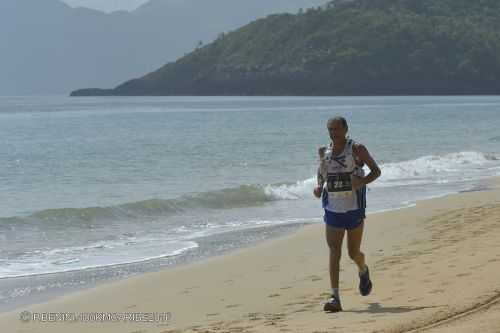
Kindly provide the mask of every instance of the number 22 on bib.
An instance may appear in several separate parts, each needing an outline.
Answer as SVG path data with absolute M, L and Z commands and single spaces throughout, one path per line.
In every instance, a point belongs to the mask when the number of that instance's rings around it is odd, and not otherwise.
M 351 177 L 352 173 L 348 172 L 342 173 L 328 173 L 327 178 L 327 190 L 331 196 L 336 197 L 344 197 L 353 195 Z

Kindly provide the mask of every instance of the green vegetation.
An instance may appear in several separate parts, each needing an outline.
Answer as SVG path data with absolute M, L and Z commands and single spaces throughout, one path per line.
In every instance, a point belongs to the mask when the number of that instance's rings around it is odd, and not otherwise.
M 212 43 L 198 46 L 193 52 L 141 78 L 129 81 L 111 90 L 93 91 L 92 95 L 98 94 L 127 95 L 338 95 L 421 94 L 498 94 L 500 90 L 500 0 L 338 0 L 320 8 L 306 10 L 296 15 L 288 14 L 273 15 L 255 21 L 235 31 L 221 35 Z M 88 95 L 89 90 L 75 91 L 72 95 Z

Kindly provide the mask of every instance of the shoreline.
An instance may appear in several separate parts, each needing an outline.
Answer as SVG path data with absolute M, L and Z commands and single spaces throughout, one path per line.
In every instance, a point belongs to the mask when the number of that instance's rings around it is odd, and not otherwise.
M 194 332 L 197 324 L 206 329 L 223 329 L 229 332 L 278 332 L 280 328 L 301 332 L 347 328 L 351 332 L 373 332 L 377 327 L 380 331 L 409 332 L 414 327 L 442 323 L 442 318 L 448 318 L 472 311 L 474 315 L 489 316 L 491 309 L 496 310 L 495 282 L 493 275 L 481 276 L 482 286 L 473 285 L 479 274 L 490 268 L 491 264 L 479 265 L 475 257 L 483 258 L 486 263 L 500 261 L 500 249 L 494 247 L 488 258 L 479 248 L 494 239 L 495 233 L 500 233 L 494 222 L 500 206 L 499 178 L 493 178 L 490 182 L 496 184 L 488 189 L 469 191 L 421 201 L 414 206 L 368 215 L 363 245 L 374 279 L 374 293 L 365 299 L 356 294 L 355 267 L 344 250 L 341 266 L 341 295 L 344 305 L 344 313 L 324 315 L 321 304 L 328 298 L 327 250 L 321 225 L 315 224 L 305 226 L 290 234 L 271 238 L 250 246 L 233 250 L 229 253 L 182 265 L 101 284 L 93 288 L 64 295 L 48 302 L 24 307 L 32 312 L 59 311 L 89 312 L 94 311 L 172 312 L 172 320 L 169 324 L 121 323 L 112 324 L 94 323 L 72 323 L 72 332 L 100 331 L 113 332 L 130 332 L 141 329 L 145 332 Z M 23 332 L 65 332 L 66 323 L 25 323 L 19 322 L 19 309 L 0 314 L 0 323 L 14 332 L 22 328 Z M 455 228 L 468 229 L 466 225 L 452 226 L 449 221 L 468 218 L 469 209 L 471 214 L 482 218 L 470 235 L 480 239 L 479 246 L 457 233 Z M 463 261 L 469 271 L 459 273 L 459 265 L 437 255 L 459 244 L 456 260 Z M 466 246 L 468 250 L 477 248 L 479 255 L 463 256 Z M 471 302 L 479 306 L 478 315 L 471 308 Z M 455 272 L 456 287 L 448 275 Z M 440 235 L 445 235 L 444 244 L 440 244 Z M 493 227 L 491 236 L 484 232 Z M 412 288 L 402 288 L 408 283 Z M 441 285 L 444 280 L 450 284 Z
M 263 242 L 281 238 L 296 232 L 301 228 L 313 224 L 323 224 L 320 217 L 314 218 L 301 218 L 302 222 L 288 223 L 263 226 L 255 226 L 237 230 L 231 230 L 219 234 L 205 236 L 192 240 L 197 242 L 198 247 L 178 256 L 166 256 L 142 261 L 106 265 L 81 269 L 73 269 L 64 271 L 34 274 L 12 277 L 0 278 L 0 314 L 9 312 L 36 304 L 48 302 L 58 298 L 78 292 L 82 292 L 109 283 L 117 282 L 135 276 L 155 272 L 205 261 L 210 258 L 230 254 L 235 251 L 248 249 L 258 245 Z M 450 191 L 420 199 L 415 202 L 402 203 L 391 208 L 384 208 L 368 212 L 367 215 L 377 214 L 407 209 L 415 206 L 418 201 L 439 198 L 454 194 L 464 192 L 458 189 L 454 192 Z M 476 184 L 466 191 L 480 191 L 487 188 L 484 183 L 486 179 L 478 179 Z M 233 243 L 230 238 L 239 233 L 244 233 L 246 237 L 238 237 L 239 243 Z M 222 250 L 211 249 L 209 244 L 214 242 L 221 244 Z
M 12 301 L 0 305 L 0 315 L 37 304 L 49 302 L 55 299 L 94 288 L 99 286 L 124 280 L 132 277 L 202 262 L 210 258 L 229 254 L 234 251 L 247 249 L 257 245 L 264 241 L 271 240 L 291 234 L 302 226 L 311 223 L 294 223 L 267 227 L 263 240 L 256 237 L 251 237 L 239 244 L 219 251 L 213 250 L 201 250 L 206 247 L 205 243 L 213 240 L 211 235 L 196 240 L 202 245 L 183 256 L 169 256 L 143 261 L 95 267 L 86 269 L 78 269 L 66 271 L 36 274 L 13 277 L 0 278 L 0 287 L 15 294 L 23 295 L 28 288 L 31 294 L 24 299 Z M 242 231 L 257 234 L 263 227 L 254 227 Z M 225 232 L 215 236 L 221 243 L 226 242 Z M 227 233 L 243 232 L 241 231 L 228 231 Z M 52 290 L 50 286 L 59 285 Z M 204 253 L 199 254 L 200 250 Z
M 167 269 L 172 269 L 205 261 L 213 257 L 228 255 L 240 250 L 246 250 L 259 245 L 263 242 L 276 240 L 293 234 L 305 226 L 317 224 L 323 225 L 322 221 L 312 222 L 302 222 L 264 226 L 256 226 L 239 230 L 228 231 L 214 236 L 220 237 L 220 241 L 224 241 L 225 235 L 239 232 L 250 233 L 264 232 L 270 234 L 264 238 L 245 241 L 221 251 L 204 251 L 205 236 L 195 240 L 200 244 L 195 250 L 188 251 L 188 255 L 174 256 L 168 256 L 134 262 L 115 264 L 64 271 L 0 278 L 0 286 L 4 289 L 10 288 L 10 293 L 23 295 L 28 288 L 28 296 L 22 299 L 0 304 L 0 315 L 37 304 L 49 302 L 55 299 L 101 286 L 102 285 L 116 282 L 144 274 L 158 272 Z M 369 212 L 366 216 L 402 210 L 416 206 L 417 202 L 424 200 L 430 200 L 464 192 L 475 191 L 482 191 L 488 188 L 483 184 L 486 179 L 478 179 L 477 184 L 468 190 L 440 194 L 421 199 L 411 203 L 402 203 L 398 206 L 376 210 Z M 38 282 L 34 284 L 30 284 L 31 279 Z M 59 284 L 59 287 L 53 288 L 54 284 Z M 207 240 L 215 235 L 205 237 Z M 199 251 L 207 253 L 199 255 Z

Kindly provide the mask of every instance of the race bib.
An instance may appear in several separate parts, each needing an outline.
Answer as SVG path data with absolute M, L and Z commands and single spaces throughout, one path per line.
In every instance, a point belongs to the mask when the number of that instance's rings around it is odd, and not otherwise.
M 345 196 L 349 196 L 353 194 L 352 190 L 351 173 L 334 173 L 332 174 L 328 174 L 327 181 L 327 190 L 331 195 L 339 197 Z

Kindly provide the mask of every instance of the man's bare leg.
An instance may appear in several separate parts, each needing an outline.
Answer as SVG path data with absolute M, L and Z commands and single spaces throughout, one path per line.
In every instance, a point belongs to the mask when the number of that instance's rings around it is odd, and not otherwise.
M 358 267 L 360 280 L 359 289 L 361 295 L 366 296 L 370 294 L 372 289 L 372 283 L 371 281 L 368 267 L 365 262 L 365 255 L 360 249 L 362 239 L 364 224 L 364 220 L 359 226 L 352 230 L 348 230 L 347 234 L 348 242 L 348 249 L 350 258 L 355 262 Z
M 341 253 L 342 245 L 345 232 L 345 229 L 335 228 L 330 226 L 326 224 L 326 238 L 329 249 L 329 266 L 331 287 L 339 289 L 339 276 Z
M 348 253 L 350 258 L 355 262 L 358 267 L 360 273 L 364 272 L 366 266 L 364 253 L 360 249 L 362 240 L 364 225 L 364 220 L 359 226 L 354 229 L 347 231 L 347 239 Z
M 330 279 L 332 290 L 332 297 L 324 306 L 324 310 L 330 312 L 335 312 L 342 311 L 339 294 L 339 277 L 340 265 L 341 253 L 342 245 L 345 231 L 346 230 L 332 227 L 326 224 L 326 238 L 329 249 L 329 263 Z

